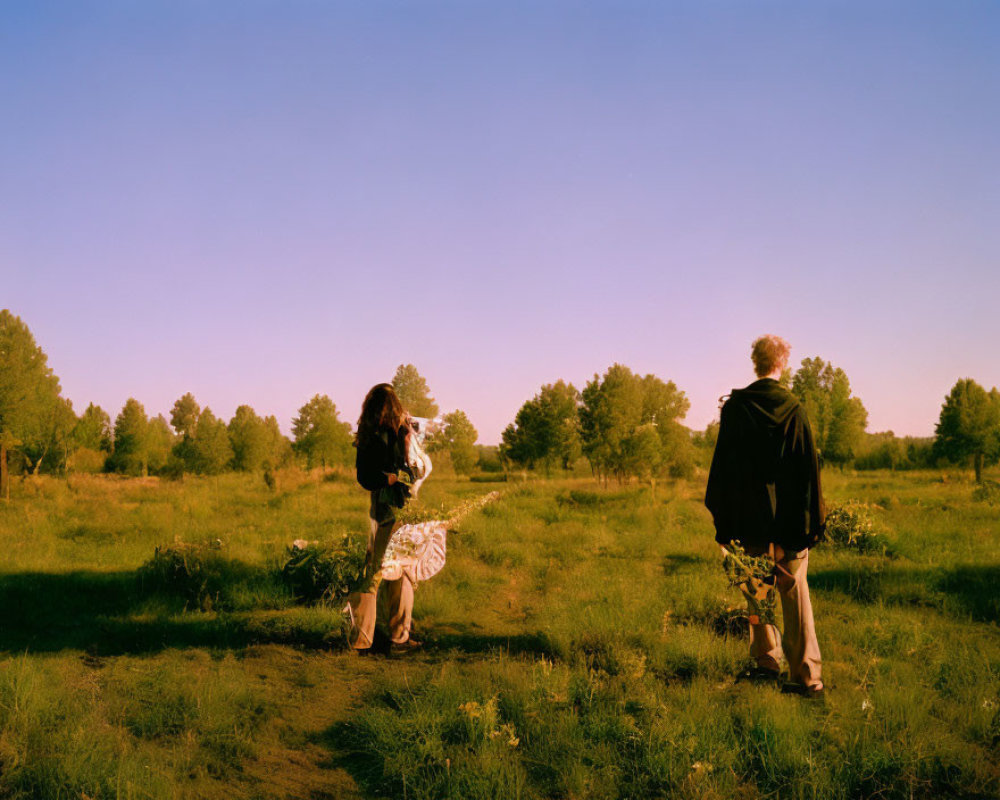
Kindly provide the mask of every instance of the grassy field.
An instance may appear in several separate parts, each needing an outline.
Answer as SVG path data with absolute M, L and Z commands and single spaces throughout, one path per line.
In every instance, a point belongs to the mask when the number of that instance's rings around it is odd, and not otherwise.
M 493 485 L 434 477 L 425 488 L 428 504 L 445 506 L 502 487 L 503 500 L 465 519 L 450 537 L 446 570 L 416 590 L 416 629 L 427 650 L 404 659 L 359 658 L 347 651 L 338 609 L 297 603 L 279 575 L 286 547 L 292 540 L 366 536 L 366 497 L 349 476 L 283 473 L 274 492 L 257 477 L 235 476 L 169 482 L 76 476 L 15 482 L 10 505 L 0 505 L 0 797 L 455 798 L 782 797 L 824 798 L 997 797 L 1000 788 L 1000 506 L 974 500 L 972 482 L 957 473 L 827 473 L 824 477 L 830 503 L 866 502 L 888 551 L 861 553 L 824 544 L 810 559 L 810 580 L 829 696 L 821 704 L 733 680 L 747 655 L 737 593 L 725 584 L 698 480 L 648 488 L 603 489 L 585 479 Z M 145 567 L 158 545 L 207 542 L 211 568 L 201 584 L 178 591 Z

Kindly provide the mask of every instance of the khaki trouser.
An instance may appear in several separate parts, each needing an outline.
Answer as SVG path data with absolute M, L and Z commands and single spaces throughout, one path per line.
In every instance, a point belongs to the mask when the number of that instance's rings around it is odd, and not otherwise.
M 812 686 L 821 683 L 821 656 L 817 640 L 807 581 L 808 549 L 797 553 L 780 553 L 780 558 L 776 562 L 776 587 L 781 603 L 784 632 L 779 639 L 778 629 L 773 625 L 759 623 L 750 625 L 750 653 L 759 667 L 776 671 L 780 669 L 780 660 L 783 653 L 788 664 L 790 681 Z M 751 614 L 756 613 L 752 601 L 750 607 Z
M 373 497 L 370 520 L 370 532 L 367 549 L 363 591 L 352 593 L 348 599 L 353 623 L 349 637 L 352 648 L 366 649 L 372 646 L 380 604 L 385 609 L 384 613 L 388 620 L 389 634 L 392 642 L 401 643 L 409 639 L 412 620 L 413 596 L 413 584 L 405 574 L 396 581 L 382 580 L 381 565 L 387 545 L 395 524 L 395 519 L 392 509 L 377 503 Z

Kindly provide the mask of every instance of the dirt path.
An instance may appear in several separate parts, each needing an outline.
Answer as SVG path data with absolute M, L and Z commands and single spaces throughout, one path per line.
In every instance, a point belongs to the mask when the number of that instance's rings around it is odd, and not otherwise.
M 264 735 L 264 743 L 256 758 L 245 764 L 242 780 L 249 796 L 271 800 L 361 800 L 363 795 L 349 772 L 337 763 L 339 754 L 331 750 L 328 733 L 332 727 L 351 718 L 383 667 L 376 659 L 360 658 L 344 652 L 330 653 L 301 652 L 287 647 L 270 645 L 252 648 L 246 656 L 248 675 L 267 686 L 270 694 L 281 706 Z

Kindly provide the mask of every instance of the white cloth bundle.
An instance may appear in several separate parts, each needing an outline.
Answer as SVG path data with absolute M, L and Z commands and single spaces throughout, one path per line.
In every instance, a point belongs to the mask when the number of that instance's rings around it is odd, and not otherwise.
M 445 563 L 447 524 L 443 519 L 414 524 L 402 525 L 392 533 L 382 561 L 382 577 L 387 580 L 398 580 L 405 572 L 413 583 L 428 579 L 441 570 Z M 422 484 L 432 472 L 433 464 L 423 446 L 427 436 L 438 432 L 444 423 L 440 420 L 411 417 L 409 421 L 411 434 L 408 438 L 407 464 L 413 470 L 415 481 L 410 487 L 410 496 L 416 498 Z
M 424 443 L 427 435 L 438 432 L 444 423 L 437 419 L 432 420 L 416 417 L 410 417 L 411 434 L 408 439 L 407 464 L 413 469 L 415 480 L 410 489 L 410 496 L 416 497 L 422 484 L 431 473 L 433 466 L 430 458 L 424 449 Z
M 405 573 L 413 583 L 428 579 L 438 573 L 444 565 L 446 558 L 446 547 L 447 525 L 444 520 L 433 520 L 419 523 L 403 525 L 393 532 L 386 549 L 382 564 L 382 577 L 387 580 L 397 580 Z

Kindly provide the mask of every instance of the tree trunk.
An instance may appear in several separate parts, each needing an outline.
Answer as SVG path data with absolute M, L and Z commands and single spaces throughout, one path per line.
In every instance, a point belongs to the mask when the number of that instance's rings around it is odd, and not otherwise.
M 8 461 L 8 453 L 6 445 L 0 444 L 0 494 L 4 496 L 5 501 L 9 502 L 9 484 Z
M 982 483 L 982 475 L 984 464 L 984 454 L 981 452 L 976 452 L 973 457 L 973 461 L 975 473 L 975 479 L 977 484 Z

